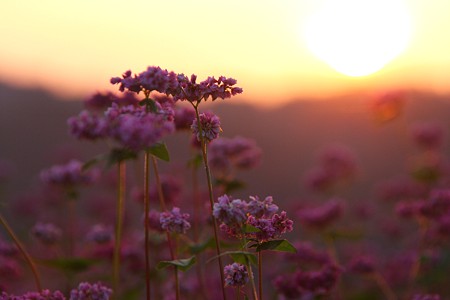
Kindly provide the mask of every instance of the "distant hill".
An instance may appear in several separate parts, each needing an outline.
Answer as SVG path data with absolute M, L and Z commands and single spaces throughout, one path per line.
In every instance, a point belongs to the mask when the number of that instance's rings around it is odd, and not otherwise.
M 354 150 L 360 163 L 361 175 L 353 191 L 362 197 L 370 192 L 374 182 L 404 173 L 406 156 L 413 154 L 415 150 L 408 136 L 408 129 L 411 124 L 420 121 L 433 121 L 441 124 L 446 131 L 444 152 L 450 154 L 450 97 L 445 97 L 422 93 L 411 93 L 403 112 L 398 119 L 382 124 L 375 123 L 370 112 L 367 99 L 356 96 L 345 99 L 333 99 L 317 101 L 299 101 L 268 109 L 263 109 L 247 104 L 241 104 L 233 100 L 217 101 L 205 109 L 211 109 L 220 116 L 224 130 L 223 136 L 232 137 L 236 135 L 253 138 L 263 150 L 263 164 L 257 169 L 239 176 L 248 182 L 248 189 L 243 193 L 247 195 L 258 194 L 262 196 L 271 195 L 281 199 L 305 195 L 305 189 L 300 182 L 304 172 L 314 165 L 317 151 L 332 143 L 342 143 Z M 63 101 L 42 90 L 28 90 L 14 88 L 0 84 L 0 158 L 12 161 L 15 166 L 15 172 L 6 192 L 19 189 L 23 190 L 35 184 L 39 171 L 70 156 L 74 156 L 86 159 L 96 153 L 100 153 L 105 147 L 100 143 L 96 145 L 77 141 L 68 135 L 66 123 L 67 118 L 78 113 L 83 108 L 80 101 Z M 168 142 L 174 161 L 179 157 L 187 158 L 186 148 L 178 146 L 179 139 L 171 138 Z

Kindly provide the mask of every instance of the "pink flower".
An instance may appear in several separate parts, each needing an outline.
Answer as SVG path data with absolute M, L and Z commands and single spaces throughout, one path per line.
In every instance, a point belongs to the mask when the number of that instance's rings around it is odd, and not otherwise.
M 220 132 L 222 132 L 222 128 L 220 126 L 220 121 L 219 117 L 214 114 L 210 112 L 206 112 L 199 115 L 200 119 L 201 133 L 198 126 L 198 122 L 195 118 L 192 123 L 191 128 L 198 141 L 201 141 L 202 137 L 204 138 L 206 142 L 210 142 L 218 137 Z

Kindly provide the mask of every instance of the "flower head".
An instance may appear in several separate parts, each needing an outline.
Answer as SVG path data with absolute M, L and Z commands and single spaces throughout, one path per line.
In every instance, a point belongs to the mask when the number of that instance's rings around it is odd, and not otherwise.
M 100 282 L 92 284 L 85 282 L 81 282 L 76 289 L 72 289 L 69 300 L 108 300 L 112 294 L 112 290 L 101 283 Z
M 191 227 L 190 223 L 187 221 L 189 217 L 189 214 L 185 213 L 181 213 L 179 208 L 177 207 L 173 207 L 172 211 L 168 212 L 162 212 L 160 215 L 160 221 L 162 229 L 169 231 L 169 232 L 184 233 Z
M 32 232 L 35 237 L 43 243 L 47 245 L 52 245 L 59 241 L 61 239 L 62 233 L 61 229 L 50 223 L 43 223 L 39 222 L 32 227 Z
M 224 271 L 225 281 L 226 286 L 230 286 L 237 287 L 243 286 L 249 281 L 249 277 L 246 266 L 241 264 L 235 263 L 234 263 L 224 267 Z
M 198 122 L 195 118 L 192 123 L 191 128 L 198 141 L 201 141 L 202 137 L 204 138 L 206 142 L 210 142 L 218 137 L 220 132 L 222 132 L 222 128 L 220 126 L 220 120 L 218 116 L 210 112 L 206 112 L 199 115 L 200 119 L 201 133 L 198 126 Z
M 246 202 L 239 199 L 233 199 L 227 195 L 223 195 L 218 198 L 218 202 L 214 204 L 213 209 L 213 216 L 221 222 L 229 226 L 241 226 L 246 220 L 246 216 L 247 206 Z
M 101 224 L 95 224 L 89 231 L 86 236 L 86 240 L 94 242 L 100 244 L 104 244 L 109 242 L 113 240 L 113 234 L 112 229 L 110 226 L 106 226 Z
M 316 228 L 323 228 L 329 225 L 335 221 L 341 216 L 342 212 L 342 206 L 341 202 L 334 198 L 324 204 L 320 206 L 312 208 L 305 208 L 300 210 L 297 214 L 300 220 L 300 222 L 308 226 Z
M 60 165 L 56 165 L 48 169 L 44 170 L 40 173 L 40 178 L 44 183 L 58 185 L 64 185 L 87 184 L 92 182 L 96 179 L 98 174 L 97 170 L 92 170 L 85 172 L 82 169 L 82 163 L 77 160 L 71 160 L 66 164 Z
M 108 124 L 106 119 L 100 117 L 95 114 L 85 110 L 82 110 L 78 116 L 70 117 L 67 121 L 69 128 L 71 134 L 75 137 L 79 139 L 94 140 L 103 138 L 107 137 L 108 129 Z

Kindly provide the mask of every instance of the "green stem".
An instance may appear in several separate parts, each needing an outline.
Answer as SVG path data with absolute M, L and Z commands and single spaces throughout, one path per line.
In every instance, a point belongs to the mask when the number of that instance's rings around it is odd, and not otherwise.
M 149 153 L 145 151 L 144 158 L 144 210 L 145 216 L 144 214 L 145 223 L 144 227 L 145 237 L 145 261 L 146 279 L 145 277 L 146 285 L 146 299 L 149 300 L 151 299 L 151 294 L 150 271 L 150 258 L 149 253 L 150 249 L 149 240 L 149 227 L 148 229 L 149 221 Z
M 246 265 L 248 270 L 249 278 L 252 290 L 253 298 L 254 300 L 258 300 L 258 297 L 255 283 L 254 278 L 253 272 L 251 267 L 251 263 L 247 258 L 246 260 L 247 264 Z M 247 241 L 245 237 L 243 239 L 243 246 L 242 248 L 247 252 L 248 250 L 247 245 Z
M 0 215 L 0 222 L 6 230 L 24 257 L 32 271 L 34 277 L 37 290 L 37 291 L 41 291 L 42 289 L 41 283 L 40 281 L 40 277 L 35 264 L 31 257 L 25 249 L 24 247 L 18 238 L 14 233 L 13 231 L 1 214 Z
M 214 235 L 215 239 L 216 253 L 218 257 L 219 269 L 220 274 L 222 291 L 223 299 L 226 300 L 225 284 L 223 270 L 223 264 L 221 255 L 221 251 L 218 236 L 217 222 L 213 215 L 214 198 L 213 193 L 212 181 L 211 174 L 208 162 L 207 149 L 205 140 L 203 134 L 203 130 L 201 125 L 198 107 L 199 101 L 197 105 L 193 105 L 196 115 L 197 124 L 200 136 L 201 142 L 201 147 L 203 160 L 205 168 L 206 175 L 209 194 L 210 207 L 210 211 L 213 222 Z
M 115 298 L 117 299 L 119 285 L 120 275 L 120 269 L 121 241 L 123 222 L 124 208 L 125 188 L 126 170 L 126 166 L 124 161 L 120 161 L 118 165 L 118 177 L 119 181 L 118 186 L 116 217 L 115 236 L 115 244 L 113 258 L 113 290 L 116 296 Z

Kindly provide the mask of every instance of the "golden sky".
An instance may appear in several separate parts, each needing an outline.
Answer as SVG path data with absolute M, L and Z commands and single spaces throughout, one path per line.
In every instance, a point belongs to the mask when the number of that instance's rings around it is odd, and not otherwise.
M 158 65 L 163 68 L 188 75 L 195 73 L 202 79 L 210 75 L 237 78 L 239 86 L 244 88 L 243 101 L 261 102 L 266 104 L 283 102 L 306 97 L 322 98 L 355 90 L 370 90 L 394 87 L 406 88 L 411 87 L 430 90 L 441 93 L 450 93 L 450 0 L 403 0 L 411 20 L 411 37 L 405 50 L 391 61 L 380 71 L 364 77 L 350 77 L 337 72 L 326 63 L 316 57 L 307 47 L 303 32 L 306 20 L 314 14 L 326 0 L 289 0 L 267 1 L 261 0 L 195 1 L 177 0 L 157 1 L 133 0 L 129 1 L 101 0 L 58 1 L 54 0 L 18 1 L 3 1 L 0 11 L 0 81 L 25 86 L 41 86 L 63 95 L 84 97 L 96 91 L 113 90 L 118 88 L 109 84 L 110 77 L 119 75 L 129 69 L 138 74 L 150 65 Z

